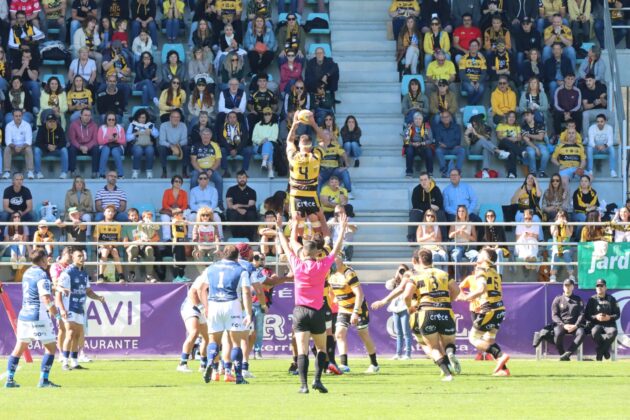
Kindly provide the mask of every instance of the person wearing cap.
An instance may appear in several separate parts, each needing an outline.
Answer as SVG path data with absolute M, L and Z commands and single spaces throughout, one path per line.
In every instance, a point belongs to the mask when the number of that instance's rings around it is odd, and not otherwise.
M 596 358 L 599 362 L 603 358 L 610 359 L 610 348 L 616 337 L 618 332 L 617 327 L 617 321 L 620 317 L 620 310 L 617 301 L 613 295 L 607 293 L 607 285 L 605 279 L 601 278 L 596 281 L 596 294 L 591 297 L 587 302 L 584 317 L 593 339 L 597 345 L 596 354 Z
M 520 23 L 512 26 L 511 32 L 513 35 L 517 66 L 520 69 L 524 65 L 525 61 L 530 59 L 529 54 L 532 49 L 540 50 L 542 43 L 542 36 L 536 29 L 532 18 L 528 16 L 521 18 Z M 526 1 L 536 2 L 538 0 L 523 0 Z M 515 4 L 511 1 L 510 5 Z
M 252 134 L 254 128 L 257 123 L 263 120 L 264 109 L 270 108 L 273 114 L 278 110 L 278 98 L 276 94 L 268 88 L 268 77 L 267 73 L 259 73 L 256 80 L 257 90 L 250 95 L 247 104 L 247 108 L 248 112 L 247 117 L 248 125 L 250 129 L 250 134 Z M 277 120 L 274 115 L 273 121 Z
M 510 86 L 508 76 L 504 75 L 499 75 L 496 89 L 494 89 L 491 95 L 491 113 L 495 124 L 499 124 L 509 112 L 516 112 L 517 104 L 517 98 L 515 93 Z
M 587 57 L 581 61 L 577 74 L 578 80 L 583 80 L 588 73 L 591 73 L 595 75 L 595 79 L 601 82 L 605 82 L 607 79 L 607 66 L 605 61 L 601 59 L 601 49 L 598 45 L 594 45 L 588 50 Z
M 429 112 L 431 116 L 431 125 L 434 126 L 440 122 L 440 112 L 447 111 L 454 115 L 459 111 L 457 98 L 453 91 L 450 90 L 448 80 L 439 80 L 437 83 L 437 89 L 429 95 Z
M 419 21 L 421 22 L 422 29 L 422 33 L 426 34 L 432 32 L 432 27 L 430 27 L 434 20 L 438 20 L 441 24 L 444 30 L 450 34 L 453 29 L 451 22 L 451 6 L 449 1 L 437 0 L 421 0 L 420 17 Z
M 210 116 L 214 114 L 215 101 L 213 92 L 208 88 L 207 81 L 204 77 L 199 77 L 196 81 L 195 86 L 191 94 L 187 105 L 190 117 L 190 128 L 198 123 L 200 112 L 205 111 Z
M 435 61 L 430 62 L 426 70 L 426 77 L 428 82 L 432 82 L 436 85 L 439 80 L 445 80 L 449 83 L 455 81 L 456 71 L 455 66 L 451 60 L 446 58 L 447 55 L 442 49 L 435 51 Z
M 576 131 L 582 132 L 582 96 L 581 92 L 575 85 L 575 76 L 573 72 L 569 72 L 564 78 L 563 86 L 558 88 L 553 95 L 552 106 L 552 111 L 554 123 L 554 132 L 557 134 L 562 131 L 562 125 L 571 120 L 575 121 L 576 125 Z
M 274 178 L 273 159 L 274 155 L 274 151 L 278 141 L 279 131 L 277 120 L 271 107 L 265 107 L 262 111 L 263 116 L 261 121 L 258 122 L 253 129 L 252 142 L 256 153 L 261 154 L 262 158 L 261 168 L 264 170 L 268 170 L 268 178 Z
M 564 280 L 563 285 L 563 293 L 553 299 L 551 310 L 552 323 L 546 326 L 541 330 L 534 333 L 534 339 L 533 346 L 538 347 L 542 340 L 546 340 L 555 344 L 560 356 L 560 361 L 569 361 L 571 357 L 582 343 L 585 337 L 584 322 L 584 304 L 582 300 L 578 295 L 574 294 L 575 282 L 572 277 Z M 565 352 L 564 339 L 565 335 L 574 335 L 573 341 L 568 349 Z
M 61 172 L 59 176 L 60 179 L 66 179 L 67 175 L 69 162 L 67 144 L 65 134 L 55 115 L 50 112 L 46 117 L 44 126 L 39 129 L 36 138 L 36 145 L 34 149 L 34 160 L 35 174 L 37 179 L 45 178 L 41 171 L 42 156 L 56 156 L 60 158 L 61 162 Z
M 491 26 L 484 31 L 484 48 L 487 59 L 491 52 L 495 50 L 497 41 L 502 40 L 504 41 L 506 49 L 511 50 L 512 46 L 511 35 L 509 30 L 503 27 L 503 20 L 499 14 L 492 15 Z
M 441 22 L 439 18 L 432 18 L 430 24 L 431 26 L 429 31 L 425 33 L 423 43 L 423 50 L 425 54 L 424 64 L 424 68 L 428 69 L 429 65 L 434 58 L 434 56 L 437 60 L 437 52 L 441 50 L 444 54 L 444 58 L 450 60 L 450 49 L 451 47 L 449 35 L 447 31 L 442 29 Z
M 551 57 L 552 53 L 552 45 L 559 43 L 562 45 L 563 50 L 562 54 L 570 60 L 572 64 L 572 69 L 574 69 L 576 65 L 576 53 L 573 47 L 573 35 L 571 29 L 567 26 L 563 24 L 563 17 L 559 14 L 554 14 L 551 21 L 552 24 L 544 30 L 543 37 L 544 46 L 543 51 L 543 61 L 545 61 Z

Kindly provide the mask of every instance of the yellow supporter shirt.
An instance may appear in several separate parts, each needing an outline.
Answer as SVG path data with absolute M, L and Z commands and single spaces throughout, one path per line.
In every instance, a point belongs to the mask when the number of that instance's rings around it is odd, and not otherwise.
M 341 203 L 341 195 L 348 196 L 348 193 L 346 188 L 340 186 L 337 191 L 333 191 L 329 185 L 325 185 L 320 192 L 320 196 L 326 196 L 331 198 L 332 203 L 326 200 L 320 200 L 321 202 L 322 210 L 325 212 L 334 212 L 334 206 Z

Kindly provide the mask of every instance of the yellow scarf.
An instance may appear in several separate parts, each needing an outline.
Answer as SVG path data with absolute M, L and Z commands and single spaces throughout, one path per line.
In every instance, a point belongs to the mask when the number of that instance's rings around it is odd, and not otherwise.
M 31 37 L 31 39 L 34 35 L 34 30 L 32 26 L 32 25 L 28 23 L 29 22 L 25 23 L 24 28 L 20 27 L 21 26 L 16 25 L 13 27 L 13 31 L 14 41 L 16 45 L 21 45 L 21 43 L 22 39 L 20 35 L 25 32 L 26 36 L 27 37 Z
M 592 193 L 594 192 L 593 191 L 591 187 L 589 187 L 587 192 L 583 193 L 581 188 L 578 189 L 577 196 L 578 205 L 582 208 L 586 209 L 587 208 L 595 205 L 598 199 L 597 195 Z M 587 194 L 592 194 L 592 198 L 590 202 L 585 202 L 584 199 L 585 195 L 589 195 Z

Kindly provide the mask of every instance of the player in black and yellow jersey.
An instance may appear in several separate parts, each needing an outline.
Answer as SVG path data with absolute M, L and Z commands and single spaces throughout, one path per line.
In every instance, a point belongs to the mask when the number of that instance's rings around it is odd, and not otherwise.
M 495 264 L 497 259 L 496 250 L 484 247 L 478 256 L 475 272 L 475 283 L 468 294 L 460 293 L 458 300 L 464 300 L 470 302 L 476 301 L 478 309 L 469 336 L 469 340 L 479 351 L 489 353 L 498 361 L 493 374 L 497 376 L 511 376 L 506 364 L 510 356 L 502 352 L 500 347 L 496 343 L 496 336 L 500 326 L 505 318 L 505 308 L 502 295 L 502 277 L 496 270 Z
M 449 361 L 455 373 L 461 373 L 461 367 L 455 355 L 455 340 L 456 326 L 451 303 L 460 293 L 459 288 L 454 280 L 449 279 L 448 273 L 433 267 L 432 251 L 425 249 L 419 249 L 414 256 L 413 263 L 416 270 L 410 277 L 411 282 L 407 283 L 403 297 L 408 307 L 412 307 L 413 296 L 419 295 L 418 304 L 418 328 L 426 345 L 430 348 L 430 356 L 443 372 L 444 376 L 443 381 L 452 381 L 452 376 Z
M 336 324 L 336 339 L 339 347 L 341 364 L 339 368 L 345 373 L 350 371 L 348 364 L 347 332 L 351 325 L 356 326 L 358 334 L 364 344 L 370 359 L 370 365 L 365 373 L 377 373 L 380 368 L 377 361 L 375 346 L 369 333 L 369 315 L 368 306 L 356 272 L 350 267 L 344 264 L 343 258 L 338 255 L 335 259 L 335 272 L 331 274 L 328 280 L 338 306 L 338 314 Z
M 322 150 L 330 144 L 330 136 L 316 124 L 313 114 L 302 111 L 295 113 L 292 125 L 288 135 L 286 151 L 289 164 L 289 195 L 291 216 L 295 220 L 297 214 L 309 219 L 314 230 L 321 232 L 324 238 L 330 238 L 330 231 L 327 225 L 325 217 L 321 209 L 318 197 L 318 181 L 321 162 L 324 154 Z M 299 137 L 297 147 L 295 132 L 300 124 L 307 124 L 314 128 L 317 138 L 321 140 L 318 146 L 313 147 L 312 141 L 309 135 L 304 134 Z M 308 115 L 308 122 L 304 122 L 299 118 L 303 118 Z M 300 233 L 303 229 L 303 223 L 297 227 Z

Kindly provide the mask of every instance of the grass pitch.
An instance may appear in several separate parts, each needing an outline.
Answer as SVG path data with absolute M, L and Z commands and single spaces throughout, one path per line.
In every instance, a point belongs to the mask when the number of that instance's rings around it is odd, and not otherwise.
M 237 386 L 232 383 L 203 383 L 200 373 L 184 374 L 175 371 L 177 360 L 162 360 L 98 361 L 85 365 L 90 370 L 63 372 L 56 360 L 50 379 L 64 387 L 57 389 L 37 389 L 39 360 L 29 366 L 22 361 L 15 378 L 22 387 L 18 389 L 0 389 L 0 419 L 193 419 L 200 418 L 285 419 L 329 419 L 460 418 L 464 419 L 543 418 L 630 418 L 627 402 L 630 385 L 630 360 L 614 362 L 572 362 L 513 360 L 508 364 L 513 376 L 509 378 L 492 378 L 493 362 L 462 361 L 463 374 L 450 383 L 441 383 L 438 368 L 428 360 L 419 358 L 409 361 L 381 361 L 381 372 L 376 375 L 362 374 L 368 364 L 366 359 L 350 359 L 351 373 L 341 376 L 325 376 L 323 380 L 331 393 L 325 395 L 312 392 L 307 395 L 298 395 L 299 378 L 287 374 L 288 360 L 271 359 L 251 362 L 251 370 L 256 376 L 249 385 Z M 188 365 L 196 371 L 199 362 L 193 361 Z M 3 369 L 6 362 L 0 359 Z M 311 357 L 311 380 L 313 362 Z

